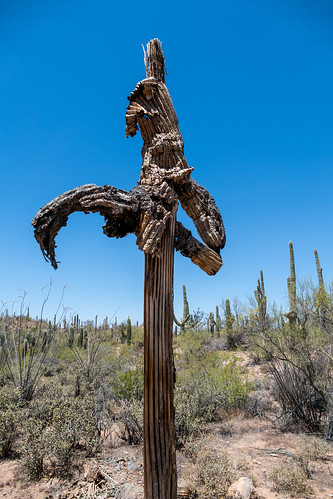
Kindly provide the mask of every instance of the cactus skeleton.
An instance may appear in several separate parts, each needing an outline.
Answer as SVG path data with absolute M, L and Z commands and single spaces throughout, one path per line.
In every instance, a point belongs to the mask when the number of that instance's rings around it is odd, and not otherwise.
M 145 253 L 145 282 L 144 327 L 145 331 L 144 436 L 145 498 L 156 498 L 175 499 L 177 494 L 174 412 L 173 396 L 174 374 L 172 343 L 174 248 L 210 275 L 215 275 L 222 265 L 220 250 L 225 246 L 225 233 L 222 218 L 214 200 L 208 191 L 191 178 L 193 168 L 188 166 L 184 153 L 184 146 L 176 114 L 165 82 L 162 44 L 157 38 L 149 42 L 145 55 L 146 77 L 140 81 L 130 95 L 126 116 L 126 136 L 134 136 L 139 128 L 143 139 L 141 176 L 139 183 L 129 192 L 107 185 L 103 187 L 90 184 L 73 189 L 61 195 L 42 208 L 33 220 L 35 235 L 44 256 L 57 269 L 57 262 L 55 256 L 55 238 L 60 229 L 66 225 L 69 215 L 75 211 L 98 212 L 105 218 L 104 233 L 110 237 L 123 237 L 130 233 L 135 233 L 138 247 Z M 202 240 L 198 241 L 176 218 L 178 202 L 193 221 Z

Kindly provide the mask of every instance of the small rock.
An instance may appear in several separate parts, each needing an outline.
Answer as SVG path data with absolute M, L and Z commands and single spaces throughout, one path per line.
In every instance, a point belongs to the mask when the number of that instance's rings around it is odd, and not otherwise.
M 232 484 L 229 488 L 227 497 L 231 499 L 250 499 L 251 494 L 253 490 L 253 483 L 251 479 L 247 477 L 242 477 Z
M 256 460 L 253 460 L 253 464 L 256 464 L 261 465 L 261 462 Z

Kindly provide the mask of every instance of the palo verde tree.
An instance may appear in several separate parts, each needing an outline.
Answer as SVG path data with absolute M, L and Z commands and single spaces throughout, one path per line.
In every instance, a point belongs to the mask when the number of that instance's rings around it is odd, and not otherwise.
M 99 212 L 105 219 L 103 230 L 107 236 L 119 238 L 131 233 L 136 234 L 138 247 L 145 253 L 144 312 L 144 471 L 145 497 L 152 499 L 176 499 L 177 491 L 174 414 L 173 394 L 174 388 L 174 370 L 172 346 L 174 249 L 189 258 L 209 275 L 214 275 L 222 265 L 220 251 L 225 245 L 225 232 L 221 216 L 214 200 L 207 190 L 191 178 L 193 168 L 189 167 L 184 156 L 184 147 L 175 111 L 165 83 L 165 65 L 161 42 L 155 38 L 149 42 L 145 56 L 146 78 L 139 82 L 130 96 L 126 116 L 126 136 L 134 136 L 139 128 L 143 139 L 142 156 L 143 160 L 139 183 L 129 192 L 107 185 L 102 187 L 91 184 L 73 189 L 59 196 L 41 209 L 32 222 L 35 229 L 35 236 L 45 257 L 56 269 L 55 248 L 55 238 L 60 229 L 66 225 L 69 215 L 74 212 Z M 199 242 L 176 218 L 178 201 L 193 221 L 203 242 Z

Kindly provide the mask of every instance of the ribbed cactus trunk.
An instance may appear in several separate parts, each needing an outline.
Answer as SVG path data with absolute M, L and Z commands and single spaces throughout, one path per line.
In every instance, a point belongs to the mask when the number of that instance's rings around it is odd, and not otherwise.
M 174 248 L 175 214 L 168 222 L 168 226 L 161 242 L 161 253 L 160 258 L 145 254 L 144 314 L 144 464 L 145 498 L 153 499 L 176 499 L 177 491 L 176 460 L 174 414 L 173 396 L 174 386 L 174 372 L 172 343 L 173 329 L 173 282 Z
M 177 499 L 177 480 L 174 413 L 174 388 L 175 374 L 173 358 L 173 287 L 175 231 L 178 203 L 170 198 L 172 208 L 159 247 L 159 254 L 145 254 L 144 303 L 144 494 L 146 499 Z M 153 40 L 147 45 L 146 70 L 147 77 L 153 77 L 160 82 L 164 82 L 164 59 L 160 42 Z M 146 181 L 150 184 L 154 185 L 154 179 L 150 178 L 151 172 L 148 172 Z M 184 306 L 185 308 L 186 288 L 183 286 Z

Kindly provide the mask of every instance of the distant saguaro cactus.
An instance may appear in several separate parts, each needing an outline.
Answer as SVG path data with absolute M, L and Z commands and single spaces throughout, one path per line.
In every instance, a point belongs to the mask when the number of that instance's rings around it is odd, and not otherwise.
M 127 335 L 127 344 L 129 345 L 131 344 L 132 336 L 132 330 L 131 321 L 129 317 L 128 316 L 126 329 Z
M 266 317 L 267 305 L 267 299 L 265 293 L 264 283 L 263 272 L 264 271 L 260 270 L 260 279 L 258 279 L 257 289 L 254 292 L 255 298 L 257 302 L 258 308 L 259 321 L 261 325 L 263 325 L 265 321 Z
M 126 337 L 126 331 L 125 333 L 126 329 L 125 326 L 123 322 L 122 321 L 119 327 L 120 335 L 120 340 L 122 344 L 125 343 Z
M 70 327 L 69 332 L 68 345 L 71 349 L 73 347 L 74 339 L 74 327 Z
M 316 249 L 314 249 L 314 253 L 315 257 L 316 265 L 318 279 L 319 287 L 320 290 L 325 289 L 324 286 L 324 282 L 323 277 L 322 270 L 319 259 L 318 253 Z
M 220 306 L 216 305 L 216 309 L 215 320 L 216 331 L 219 332 L 221 331 L 222 324 L 221 317 L 219 313 L 219 307 Z
M 284 315 L 289 319 L 289 324 L 292 326 L 296 324 L 297 315 L 296 306 L 296 281 L 295 264 L 293 246 L 292 242 L 290 240 L 289 245 L 290 271 L 290 276 L 287 277 L 288 296 L 289 302 L 289 312 Z
M 314 253 L 315 257 L 318 280 L 319 287 L 318 302 L 316 309 L 321 322 L 324 327 L 327 322 L 327 296 L 324 283 L 321 265 L 320 264 L 318 253 L 316 249 L 314 249 Z
M 228 348 L 234 348 L 237 346 L 236 343 L 236 338 L 234 337 L 233 330 L 233 324 L 235 320 L 235 318 L 231 311 L 230 300 L 227 298 L 225 301 L 225 329 L 227 336 L 227 344 Z
M 83 348 L 84 333 L 83 328 L 80 328 L 80 331 L 79 331 L 77 343 L 80 348 Z
M 179 322 L 174 314 L 174 321 L 180 328 L 181 332 L 185 331 L 186 325 L 189 325 L 190 321 L 190 317 L 189 306 L 187 298 L 186 287 L 184 283 L 183 286 L 183 316 Z

